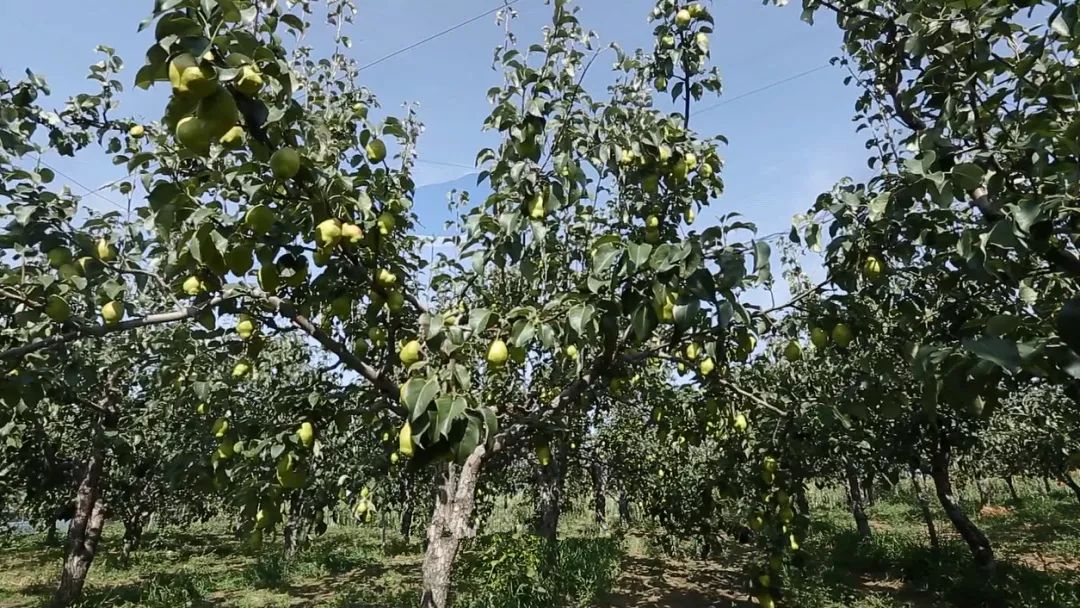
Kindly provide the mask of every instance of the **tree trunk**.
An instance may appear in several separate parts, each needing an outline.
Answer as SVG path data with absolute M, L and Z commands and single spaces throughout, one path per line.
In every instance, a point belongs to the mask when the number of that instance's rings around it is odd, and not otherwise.
M 618 502 L 619 516 L 622 523 L 631 524 L 631 513 L 629 499 L 627 494 L 624 488 L 620 488 Z
M 995 558 L 990 542 L 982 531 L 968 518 L 955 501 L 949 469 L 950 455 L 948 446 L 939 442 L 934 452 L 931 463 L 931 472 L 937 496 L 951 523 L 967 544 L 972 555 L 977 569 L 981 572 L 987 585 L 991 584 L 996 565 Z
M 935 552 L 940 552 L 940 545 L 935 525 L 928 501 L 924 493 L 916 471 L 914 467 L 911 467 L 910 472 L 915 497 L 919 506 L 922 517 L 927 528 L 931 549 Z
M 301 514 L 297 513 L 295 514 L 290 514 L 289 519 L 284 528 L 282 537 L 283 545 L 283 555 L 286 561 L 290 561 L 294 559 L 298 552 L 305 546 L 308 533 L 308 526 L 306 521 L 304 521 Z
M 847 464 L 846 473 L 850 506 L 855 520 L 857 531 L 860 537 L 864 539 L 868 539 L 872 537 L 872 532 L 864 507 L 864 503 L 862 493 L 857 473 L 853 466 Z
M 143 531 L 148 513 L 139 507 L 134 513 L 128 515 L 123 521 L 124 531 L 121 553 L 122 560 L 126 563 L 130 560 L 132 554 L 140 546 Z
M 1019 503 L 1021 500 L 1015 488 L 1013 479 L 1011 475 L 1006 475 L 1004 478 L 1005 483 L 1009 492 L 1011 499 L 1015 502 Z
M 1041 479 L 1043 480 L 1044 490 L 1045 494 L 1050 495 L 1052 491 L 1049 478 L 1045 476 Z
M 427 533 L 428 542 L 422 567 L 423 579 L 422 608 L 447 608 L 452 584 L 453 566 L 461 541 L 476 534 L 470 525 L 475 503 L 475 493 L 482 464 L 487 452 L 485 445 L 479 445 L 469 456 L 463 465 L 447 464 L 441 475 L 441 483 L 437 490 L 434 509 Z
M 875 486 L 874 481 L 874 477 L 872 474 L 865 477 L 862 481 L 862 493 L 866 506 L 873 506 L 876 501 Z
M 400 535 L 408 542 L 411 537 L 414 508 L 411 493 L 411 488 L 412 484 L 410 476 L 404 476 L 399 487 L 399 502 L 402 506 L 402 510 L 400 524 Z
M 1061 479 L 1065 484 L 1068 487 L 1073 491 L 1078 501 L 1080 501 L 1080 486 L 1072 477 L 1068 470 L 1066 469 L 1061 472 Z
M 974 480 L 979 498 L 979 506 L 980 510 L 985 507 L 991 504 L 992 500 L 992 491 L 986 479 L 978 475 L 975 475 Z
M 604 525 L 606 521 L 606 475 L 603 464 L 599 459 L 594 459 L 590 464 L 589 471 L 593 487 L 594 501 L 594 516 L 597 524 Z
M 86 578 L 95 556 L 106 514 L 106 508 L 101 494 L 104 457 L 101 451 L 95 449 L 86 463 L 86 469 L 77 492 L 75 513 L 70 523 L 67 554 L 64 562 L 59 584 L 49 605 L 50 608 L 66 608 L 76 602 L 81 595 Z
M 564 479 L 563 475 L 565 451 L 561 445 L 552 443 L 551 448 L 553 453 L 547 465 L 541 465 L 537 473 L 537 503 L 535 527 L 536 533 L 550 544 L 554 544 L 557 538 L 558 525 L 561 512 L 561 507 Z
M 50 518 L 48 528 L 47 526 L 46 532 L 45 545 L 49 547 L 55 547 L 59 545 L 59 541 L 57 533 L 57 520 Z

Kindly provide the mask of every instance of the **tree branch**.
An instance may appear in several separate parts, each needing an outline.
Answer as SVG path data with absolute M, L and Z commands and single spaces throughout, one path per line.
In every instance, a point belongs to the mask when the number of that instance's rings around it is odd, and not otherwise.
M 381 374 L 375 369 L 349 350 L 346 346 L 332 337 L 312 323 L 310 319 L 298 312 L 294 305 L 275 296 L 267 296 L 266 301 L 329 351 L 336 355 L 342 363 L 362 376 L 370 382 L 379 390 L 391 398 L 392 402 L 396 404 L 399 397 L 399 388 L 397 384 Z M 394 409 L 400 413 L 405 410 L 398 404 Z
M 215 307 L 226 301 L 240 297 L 240 294 L 214 298 L 201 306 L 191 306 L 173 311 L 151 314 L 144 317 L 123 321 L 113 324 L 89 325 L 64 333 L 55 335 L 20 346 L 0 351 L 0 360 L 20 358 L 35 352 L 79 340 L 86 337 L 99 337 L 118 332 L 186 320 L 196 317 L 209 308 Z

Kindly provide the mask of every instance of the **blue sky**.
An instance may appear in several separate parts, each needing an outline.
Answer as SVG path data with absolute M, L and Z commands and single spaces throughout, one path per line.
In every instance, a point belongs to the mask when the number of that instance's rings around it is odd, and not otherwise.
M 723 104 L 693 117 L 692 126 L 704 134 L 723 133 L 731 142 L 724 151 L 726 194 L 697 220 L 708 224 L 717 214 L 738 211 L 758 224 L 761 235 L 788 229 L 792 215 L 809 207 L 816 195 L 847 174 L 863 179 L 867 173 L 862 136 L 856 135 L 850 118 L 856 91 L 844 86 L 841 68 L 829 67 L 755 93 L 761 88 L 826 64 L 840 46 L 841 34 L 825 14 L 813 28 L 800 20 L 800 8 L 763 6 L 759 0 L 725 0 L 712 5 L 717 26 L 712 38 L 713 59 L 724 78 L 725 96 L 704 100 L 700 107 Z M 479 129 L 489 109 L 484 93 L 501 79 L 491 68 L 492 49 L 502 40 L 502 31 L 489 16 L 362 72 L 364 83 L 376 92 L 386 111 L 395 112 L 406 102 L 416 102 L 426 127 L 419 149 L 417 212 L 428 230 L 438 232 L 447 189 L 475 183 L 468 175 L 477 149 L 494 141 Z M 124 82 L 130 83 L 150 42 L 147 32 L 137 33 L 137 24 L 152 10 L 152 0 L 37 0 L 30 2 L 0 1 L 0 73 L 17 79 L 28 66 L 49 79 L 57 107 L 66 96 L 86 87 L 86 66 L 98 59 L 93 49 L 100 43 L 114 47 L 126 62 Z M 498 0 L 359 0 L 361 11 L 349 33 L 354 42 L 352 51 L 362 65 L 501 4 Z M 584 0 L 581 20 L 605 42 L 617 42 L 625 48 L 651 47 L 651 25 L 646 22 L 652 0 Z M 85 154 L 76 160 L 59 159 L 55 166 L 82 184 L 94 189 L 123 175 L 101 155 Z M 535 41 L 551 13 L 542 0 L 519 0 L 513 27 L 521 42 Z M 130 87 L 123 97 L 125 112 L 155 120 L 164 106 L 166 86 L 147 92 Z M 330 38 L 320 31 L 308 39 L 316 47 Z M 86 203 L 97 208 L 110 208 L 103 199 L 88 197 Z M 120 193 L 104 191 L 103 196 L 123 204 Z

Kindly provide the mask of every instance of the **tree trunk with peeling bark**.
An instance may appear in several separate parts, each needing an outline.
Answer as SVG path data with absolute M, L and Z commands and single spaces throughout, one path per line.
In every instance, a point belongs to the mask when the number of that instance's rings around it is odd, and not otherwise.
M 548 543 L 552 545 L 556 542 L 558 526 L 561 513 L 561 507 L 564 482 L 563 470 L 564 466 L 565 450 L 561 444 L 551 444 L 552 454 L 549 462 L 545 465 L 540 465 L 537 474 L 537 498 L 535 528 L 536 533 Z
M 102 495 L 104 454 L 96 448 L 86 463 L 85 471 L 77 492 L 75 513 L 69 527 L 67 552 L 63 566 L 59 583 L 49 604 L 49 608 L 66 608 L 74 604 L 81 596 L 87 575 L 95 557 L 106 515 L 106 508 Z
M 1072 477 L 1067 469 L 1061 472 L 1061 479 L 1065 484 L 1069 488 L 1072 490 L 1078 501 L 1080 501 L 1080 485 Z
M 867 539 L 872 538 L 872 531 L 870 527 L 868 518 L 865 511 L 864 500 L 862 494 L 862 490 L 857 473 L 854 467 L 849 464 L 846 468 L 846 476 L 848 487 L 849 502 L 860 538 Z
M 938 442 L 931 461 L 931 475 L 933 479 L 937 496 L 950 521 L 968 546 L 977 569 L 982 574 L 987 585 L 991 585 L 996 565 L 994 553 L 990 542 L 981 530 L 962 510 L 955 499 L 949 470 L 950 462 L 950 450 L 946 444 Z
M 596 523 L 602 525 L 606 523 L 606 473 L 602 462 L 598 459 L 593 459 L 589 467 L 589 472 L 593 487 L 593 496 L 594 516 Z
M 1018 503 L 1021 502 L 1021 498 L 1020 498 L 1014 485 L 1014 481 L 1012 475 L 1005 475 L 1004 480 L 1012 500 Z
M 940 544 L 929 503 L 923 491 L 922 486 L 918 478 L 918 474 L 913 466 L 910 471 L 913 489 L 922 517 L 927 529 L 931 548 L 935 552 L 940 552 Z
M 483 461 L 487 453 L 486 446 L 480 445 L 469 456 L 463 465 L 447 464 L 441 474 L 441 481 L 436 492 L 434 511 L 427 532 L 427 546 L 422 567 L 423 589 L 421 608 L 447 608 L 452 585 L 453 565 L 462 541 L 475 535 L 470 523 L 475 506 L 475 493 Z

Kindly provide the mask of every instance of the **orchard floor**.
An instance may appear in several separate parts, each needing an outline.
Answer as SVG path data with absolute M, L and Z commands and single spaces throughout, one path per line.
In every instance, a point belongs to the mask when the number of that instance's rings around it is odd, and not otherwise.
M 264 607 L 393 608 L 417 605 L 421 546 L 393 537 L 382 543 L 378 528 L 334 528 L 288 564 L 280 558 L 280 547 L 269 541 L 257 555 L 243 549 L 222 526 L 210 525 L 152 531 L 129 564 L 121 564 L 115 549 L 120 529 L 107 527 L 103 555 L 92 567 L 83 607 Z M 582 510 L 567 514 L 558 570 L 546 576 L 537 569 L 536 547 L 518 524 L 500 523 L 498 533 L 480 537 L 464 556 L 458 571 L 458 608 L 555 608 L 559 606 L 613 608 L 745 608 L 754 605 L 746 601 L 744 567 L 752 552 L 740 545 L 721 546 L 709 561 L 658 551 L 655 532 L 637 527 L 618 539 L 597 531 Z M 944 546 L 936 555 L 927 548 L 925 529 L 912 502 L 901 495 L 882 499 L 870 510 L 875 536 L 869 543 L 857 540 L 848 514 L 833 500 L 821 499 L 812 533 L 805 543 L 806 562 L 788 577 L 785 606 L 803 608 L 973 608 L 987 605 L 987 596 L 964 548 L 940 513 L 936 513 Z M 1032 494 L 1020 502 L 1007 501 L 975 518 L 994 544 L 999 557 L 998 586 L 994 593 L 1011 607 L 1070 608 L 1080 607 L 1080 503 L 1062 490 L 1051 496 Z M 0 537 L 0 608 L 32 608 L 48 597 L 59 568 L 61 549 L 44 547 L 42 535 Z

